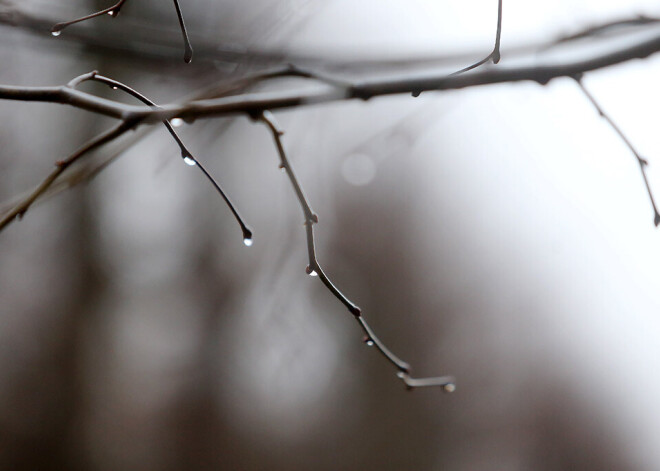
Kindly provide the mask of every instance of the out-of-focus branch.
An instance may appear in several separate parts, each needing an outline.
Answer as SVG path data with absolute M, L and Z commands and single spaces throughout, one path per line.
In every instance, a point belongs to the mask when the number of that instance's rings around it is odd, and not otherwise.
M 628 27 L 632 27 L 636 28 L 640 26 L 652 25 L 655 24 L 660 23 L 660 18 L 651 17 L 642 15 L 632 18 L 622 19 L 587 27 L 587 28 L 572 34 L 564 35 L 559 38 L 548 47 L 578 40 L 597 36 L 601 36 L 609 32 Z
M 595 98 L 587 89 L 584 84 L 581 76 L 578 75 L 573 77 L 584 95 L 592 104 L 600 115 L 619 136 L 637 160 L 649 198 L 651 204 L 654 212 L 654 223 L 656 227 L 660 224 L 660 215 L 654 198 L 652 193 L 646 172 L 646 168 L 648 165 L 648 161 L 642 157 L 630 141 L 619 127 L 603 109 Z
M 0 231 L 4 229 L 7 225 L 17 218 L 21 218 L 37 199 L 43 195 L 63 172 L 71 165 L 88 153 L 113 140 L 118 138 L 137 124 L 134 120 L 125 120 L 112 128 L 102 133 L 88 142 L 67 158 L 56 162 L 54 169 L 33 192 L 0 217 Z
M 375 346 L 384 358 L 396 367 L 398 371 L 397 375 L 405 384 L 408 389 L 435 386 L 442 387 L 445 392 L 452 392 L 455 388 L 455 381 L 453 377 L 448 376 L 417 379 L 410 377 L 410 365 L 400 359 L 386 347 L 384 343 L 380 340 L 368 324 L 362 315 L 361 309 L 337 288 L 324 271 L 320 264 L 316 255 L 315 239 L 313 228 L 314 224 L 318 223 L 318 216 L 313 212 L 303 191 L 300 183 L 288 158 L 282 139 L 284 133 L 277 124 L 271 112 L 267 110 L 253 117 L 266 125 L 272 134 L 280 160 L 279 166 L 287 175 L 293 188 L 304 215 L 309 263 L 306 269 L 308 275 L 318 277 L 330 292 L 344 305 L 354 317 L 364 332 L 364 342 L 369 346 Z

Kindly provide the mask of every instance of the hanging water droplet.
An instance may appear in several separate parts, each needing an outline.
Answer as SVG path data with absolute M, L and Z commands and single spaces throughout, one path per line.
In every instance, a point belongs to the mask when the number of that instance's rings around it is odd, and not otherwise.
M 183 119 L 179 118 L 174 118 L 170 120 L 170 122 L 171 126 L 175 127 L 179 127 L 182 126 L 184 122 Z
M 194 166 L 197 164 L 195 160 L 195 159 L 190 156 L 185 156 L 183 157 L 184 163 L 185 163 L 190 166 Z
M 108 14 L 109 16 L 113 16 L 115 15 L 115 11 L 113 10 L 109 11 Z
M 51 32 L 52 36 L 56 37 L 60 35 L 61 34 L 61 30 L 55 30 Z
M 118 88 L 119 87 L 115 86 L 110 87 L 113 89 L 111 90 L 118 90 Z
M 453 383 L 448 383 L 443 386 L 443 390 L 448 393 L 451 393 L 455 391 L 456 389 L 456 385 Z
M 374 341 L 369 337 L 365 336 L 363 340 L 366 345 L 370 347 L 373 346 L 374 346 Z
M 249 247 L 253 245 L 253 239 L 249 237 L 247 237 L 243 239 L 243 242 L 245 246 Z
M 317 272 L 308 265 L 306 268 L 306 273 L 310 276 L 314 277 L 318 276 Z

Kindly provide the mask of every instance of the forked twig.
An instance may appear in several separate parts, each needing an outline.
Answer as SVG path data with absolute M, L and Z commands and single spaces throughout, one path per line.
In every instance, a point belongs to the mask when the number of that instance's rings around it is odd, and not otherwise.
M 128 0 L 119 0 L 117 3 L 110 7 L 82 17 L 72 20 L 55 24 L 51 29 L 51 34 L 54 36 L 59 36 L 64 29 L 71 25 L 95 18 L 107 14 L 114 18 L 118 16 L 122 7 Z M 184 61 L 189 64 L 192 60 L 193 52 L 179 3 L 179 0 L 174 0 L 175 8 L 184 43 Z
M 251 230 L 245 223 L 235 207 L 221 187 L 205 168 L 192 154 L 187 148 L 174 129 L 170 121 L 166 119 L 162 122 L 179 147 L 181 152 L 181 157 L 188 166 L 197 166 L 222 197 L 229 208 L 240 227 L 243 235 L 243 240 L 246 246 L 251 246 L 253 241 L 253 234 Z M 73 88 L 86 81 L 94 81 L 106 84 L 112 88 L 121 90 L 153 108 L 160 108 L 155 103 L 134 89 L 120 82 L 98 74 L 95 70 L 87 74 L 82 75 L 69 82 L 67 86 Z
M 307 274 L 311 276 L 317 276 L 333 295 L 346 306 L 350 313 L 354 316 L 364 333 L 364 342 L 370 346 L 375 346 L 385 359 L 398 369 L 397 375 L 405 384 L 408 389 L 423 387 L 437 386 L 448 392 L 452 392 L 455 388 L 455 381 L 453 377 L 448 376 L 418 379 L 412 378 L 409 373 L 410 369 L 409 364 L 400 359 L 386 347 L 382 341 L 378 338 L 361 314 L 361 309 L 337 288 L 328 277 L 322 268 L 317 258 L 316 253 L 313 225 L 318 223 L 318 217 L 311 208 L 286 153 L 282 140 L 283 131 L 276 123 L 271 111 L 265 111 L 251 117 L 264 123 L 272 134 L 280 159 L 280 168 L 286 172 L 304 214 L 309 263 L 306 269 Z
M 643 179 L 654 213 L 654 223 L 656 227 L 660 224 L 660 215 L 653 195 L 650 186 L 646 172 L 646 168 L 648 165 L 648 161 L 642 157 L 623 132 L 607 113 L 602 108 L 593 96 L 586 88 L 583 83 L 581 75 L 576 75 L 572 77 L 576 82 L 584 95 L 592 104 L 596 109 L 600 116 L 607 121 L 610 126 L 619 136 L 637 160 Z

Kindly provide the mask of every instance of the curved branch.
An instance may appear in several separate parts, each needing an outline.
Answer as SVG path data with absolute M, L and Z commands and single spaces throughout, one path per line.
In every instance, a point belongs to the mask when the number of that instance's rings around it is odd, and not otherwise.
M 305 217 L 305 224 L 309 263 L 306 269 L 307 274 L 311 276 L 317 276 L 326 287 L 349 311 L 353 315 L 365 334 L 364 341 L 366 345 L 376 347 L 380 354 L 398 370 L 397 377 L 403 381 L 408 389 L 423 387 L 441 387 L 446 392 L 452 392 L 455 388 L 455 381 L 453 377 L 447 376 L 432 378 L 415 379 L 410 376 L 410 368 L 409 364 L 398 358 L 375 334 L 362 315 L 361 309 L 337 288 L 325 273 L 317 259 L 316 252 L 313 225 L 318 222 L 318 217 L 312 210 L 305 195 L 288 158 L 281 138 L 284 133 L 278 125 L 268 110 L 252 118 L 262 122 L 267 126 L 271 133 L 280 158 L 280 168 L 285 171 L 290 181 Z
M 179 147 L 181 152 L 181 156 L 185 163 L 189 165 L 198 167 L 200 170 L 211 183 L 224 200 L 240 227 L 242 232 L 245 245 L 252 246 L 253 234 L 251 229 L 247 226 L 228 196 L 217 182 L 206 169 L 192 154 L 187 148 L 174 129 L 169 120 L 163 120 L 162 122 Z M 109 86 L 113 89 L 118 89 L 134 97 L 149 106 L 155 108 L 159 108 L 156 104 L 145 96 L 123 83 L 98 74 L 95 70 L 87 74 L 84 74 L 74 79 L 67 84 L 67 87 L 74 88 L 78 85 L 86 81 L 94 81 L 102 83 Z

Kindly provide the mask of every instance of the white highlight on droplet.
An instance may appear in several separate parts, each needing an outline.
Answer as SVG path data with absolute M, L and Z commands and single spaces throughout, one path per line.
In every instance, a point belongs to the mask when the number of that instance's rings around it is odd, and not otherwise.
M 112 10 L 108 12 L 109 17 L 110 16 L 114 16 L 115 14 L 114 10 Z
M 376 165 L 372 158 L 369 155 L 361 153 L 356 153 L 348 156 L 342 164 L 341 171 L 343 178 L 349 183 L 356 186 L 363 186 L 368 184 L 374 179 L 376 172 Z
M 185 156 L 183 159 L 186 164 L 190 166 L 195 166 L 197 163 L 194 158 L 193 158 L 189 156 Z
M 314 277 L 318 276 L 318 273 L 313 269 L 309 266 L 306 267 L 306 272 L 309 276 Z
M 53 31 L 51 32 L 52 36 L 56 37 L 60 35 L 61 34 L 61 30 L 56 30 L 58 31 Z
M 442 387 L 445 392 L 451 393 L 455 391 L 456 389 L 456 385 L 453 383 L 448 383 Z
M 170 120 L 170 123 L 172 127 L 178 127 L 182 126 L 184 122 L 183 119 L 179 118 L 174 118 Z
M 243 239 L 243 242 L 245 246 L 249 247 L 253 245 L 253 239 L 247 237 Z

